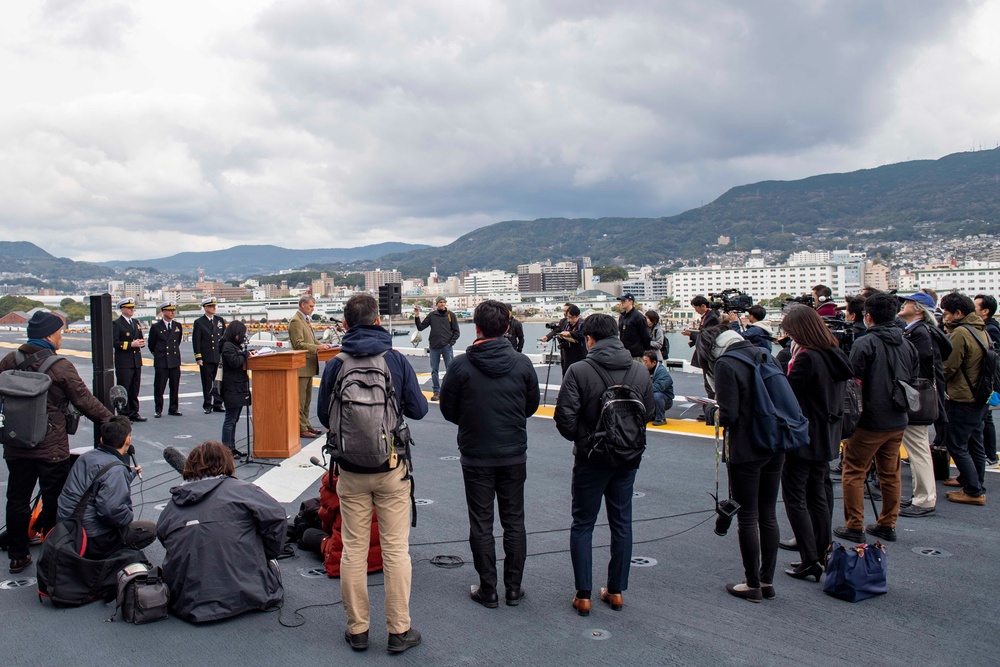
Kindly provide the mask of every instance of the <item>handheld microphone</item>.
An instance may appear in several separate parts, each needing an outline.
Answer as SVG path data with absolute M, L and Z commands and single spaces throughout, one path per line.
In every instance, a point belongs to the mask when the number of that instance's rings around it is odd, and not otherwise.
M 310 458 L 309 462 L 313 465 L 321 468 L 325 470 L 327 469 L 325 465 L 321 462 L 319 458 L 318 458 L 314 456 Z
M 163 452 L 163 457 L 166 462 L 179 473 L 183 474 L 186 461 L 186 456 L 178 449 L 172 446 L 167 446 Z
M 125 409 L 128 400 L 127 391 L 120 385 L 114 385 L 109 392 L 109 399 L 116 414 L 120 414 Z

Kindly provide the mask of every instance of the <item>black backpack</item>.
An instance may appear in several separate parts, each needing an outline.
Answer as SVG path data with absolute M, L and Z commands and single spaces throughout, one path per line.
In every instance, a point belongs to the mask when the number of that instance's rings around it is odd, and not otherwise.
M 851 436 L 855 431 L 861 416 L 862 410 L 862 388 L 859 382 L 855 378 L 851 378 L 846 381 L 846 388 L 844 402 L 844 408 L 841 423 L 841 440 L 845 440 Z
M 37 568 L 37 579 L 39 599 L 47 598 L 56 606 L 80 606 L 99 599 L 110 601 L 116 597 L 118 572 L 131 563 L 148 562 L 142 550 L 122 549 L 105 559 L 96 560 L 85 557 L 87 538 L 83 523 L 83 515 L 97 480 L 113 467 L 124 464 L 116 461 L 102 467 L 68 519 L 58 523 L 46 536 Z
M 643 398 L 633 386 L 637 373 L 637 367 L 634 362 L 626 373 L 621 383 L 615 383 L 606 370 L 591 359 L 584 359 L 598 374 L 607 386 L 601 397 L 601 410 L 595 430 L 588 439 L 584 453 L 587 460 L 594 465 L 615 470 L 630 470 L 638 468 L 646 445 L 646 409 Z
M 977 385 L 973 385 L 963 365 L 961 369 L 967 383 L 972 390 L 975 405 L 986 405 L 994 391 L 1000 391 L 1000 353 L 995 348 L 984 345 L 975 334 L 975 330 L 971 327 L 963 324 L 962 326 L 968 329 L 972 337 L 983 351 L 983 357 L 980 368 L 980 373 Z

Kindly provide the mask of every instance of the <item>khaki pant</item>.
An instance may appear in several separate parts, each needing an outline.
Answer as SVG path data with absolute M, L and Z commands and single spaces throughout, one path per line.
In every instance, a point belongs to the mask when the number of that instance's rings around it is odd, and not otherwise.
M 844 444 L 844 459 L 842 477 L 844 512 L 846 528 L 864 531 L 864 479 L 874 457 L 883 498 L 880 515 L 877 519 L 877 525 L 894 529 L 899 510 L 901 480 L 899 447 L 901 443 L 904 431 L 878 432 L 857 428 L 855 432 Z
M 410 480 L 404 480 L 405 466 L 401 465 L 386 473 L 360 474 L 342 471 L 337 486 L 342 518 L 343 553 L 341 563 L 341 592 L 350 633 L 355 634 L 367 631 L 370 626 L 370 608 L 367 579 L 367 564 L 373 508 L 377 510 L 379 531 L 384 568 L 385 610 L 387 630 L 391 634 L 403 633 L 410 629 L 409 602 L 412 574 L 408 543 L 410 524 Z
M 936 486 L 934 477 L 933 464 L 930 451 L 929 430 L 928 425 L 908 425 L 904 432 L 902 442 L 907 452 L 909 458 L 913 483 L 912 502 L 914 506 L 925 509 L 933 509 L 936 505 Z
M 313 378 L 311 377 L 299 377 L 298 382 L 300 409 L 299 410 L 299 422 L 300 432 L 304 432 L 312 429 L 309 413 L 311 402 L 313 383 Z M 324 409 L 319 406 L 318 409 Z

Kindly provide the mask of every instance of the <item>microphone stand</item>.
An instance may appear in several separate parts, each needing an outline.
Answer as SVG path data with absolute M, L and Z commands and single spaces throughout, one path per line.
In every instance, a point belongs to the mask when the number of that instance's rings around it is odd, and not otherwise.
M 248 372 L 247 392 L 245 396 L 246 408 L 247 453 L 244 461 L 235 467 L 238 468 L 253 464 L 263 466 L 279 467 L 280 463 L 256 459 L 253 457 L 253 436 L 251 431 L 252 413 L 252 381 Z M 243 347 L 244 352 L 247 353 L 247 360 L 249 360 L 248 346 L 248 342 L 244 340 Z

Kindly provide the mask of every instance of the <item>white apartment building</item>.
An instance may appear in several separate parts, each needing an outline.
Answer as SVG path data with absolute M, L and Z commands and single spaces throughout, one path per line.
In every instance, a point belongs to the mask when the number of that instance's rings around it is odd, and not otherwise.
M 1000 264 L 995 264 L 987 268 L 956 268 L 936 270 L 916 270 L 916 289 L 931 288 L 940 296 L 955 289 L 973 298 L 978 293 L 993 295 L 1000 295 Z
M 645 279 L 632 279 L 621 282 L 621 293 L 631 293 L 637 300 L 658 302 L 660 299 L 671 296 L 672 286 L 672 281 L 671 277 L 658 276 Z
M 672 296 L 682 304 L 686 304 L 697 294 L 717 293 L 725 289 L 737 289 L 748 294 L 756 301 L 776 298 L 782 294 L 795 295 L 808 294 L 814 285 L 823 284 L 831 288 L 835 299 L 843 298 L 849 265 L 825 264 L 821 265 L 708 268 L 683 269 L 672 274 Z
M 464 294 L 488 294 L 509 293 L 517 291 L 517 276 L 512 273 L 508 273 L 501 270 L 491 270 L 493 271 L 474 272 L 467 275 L 464 281 Z

